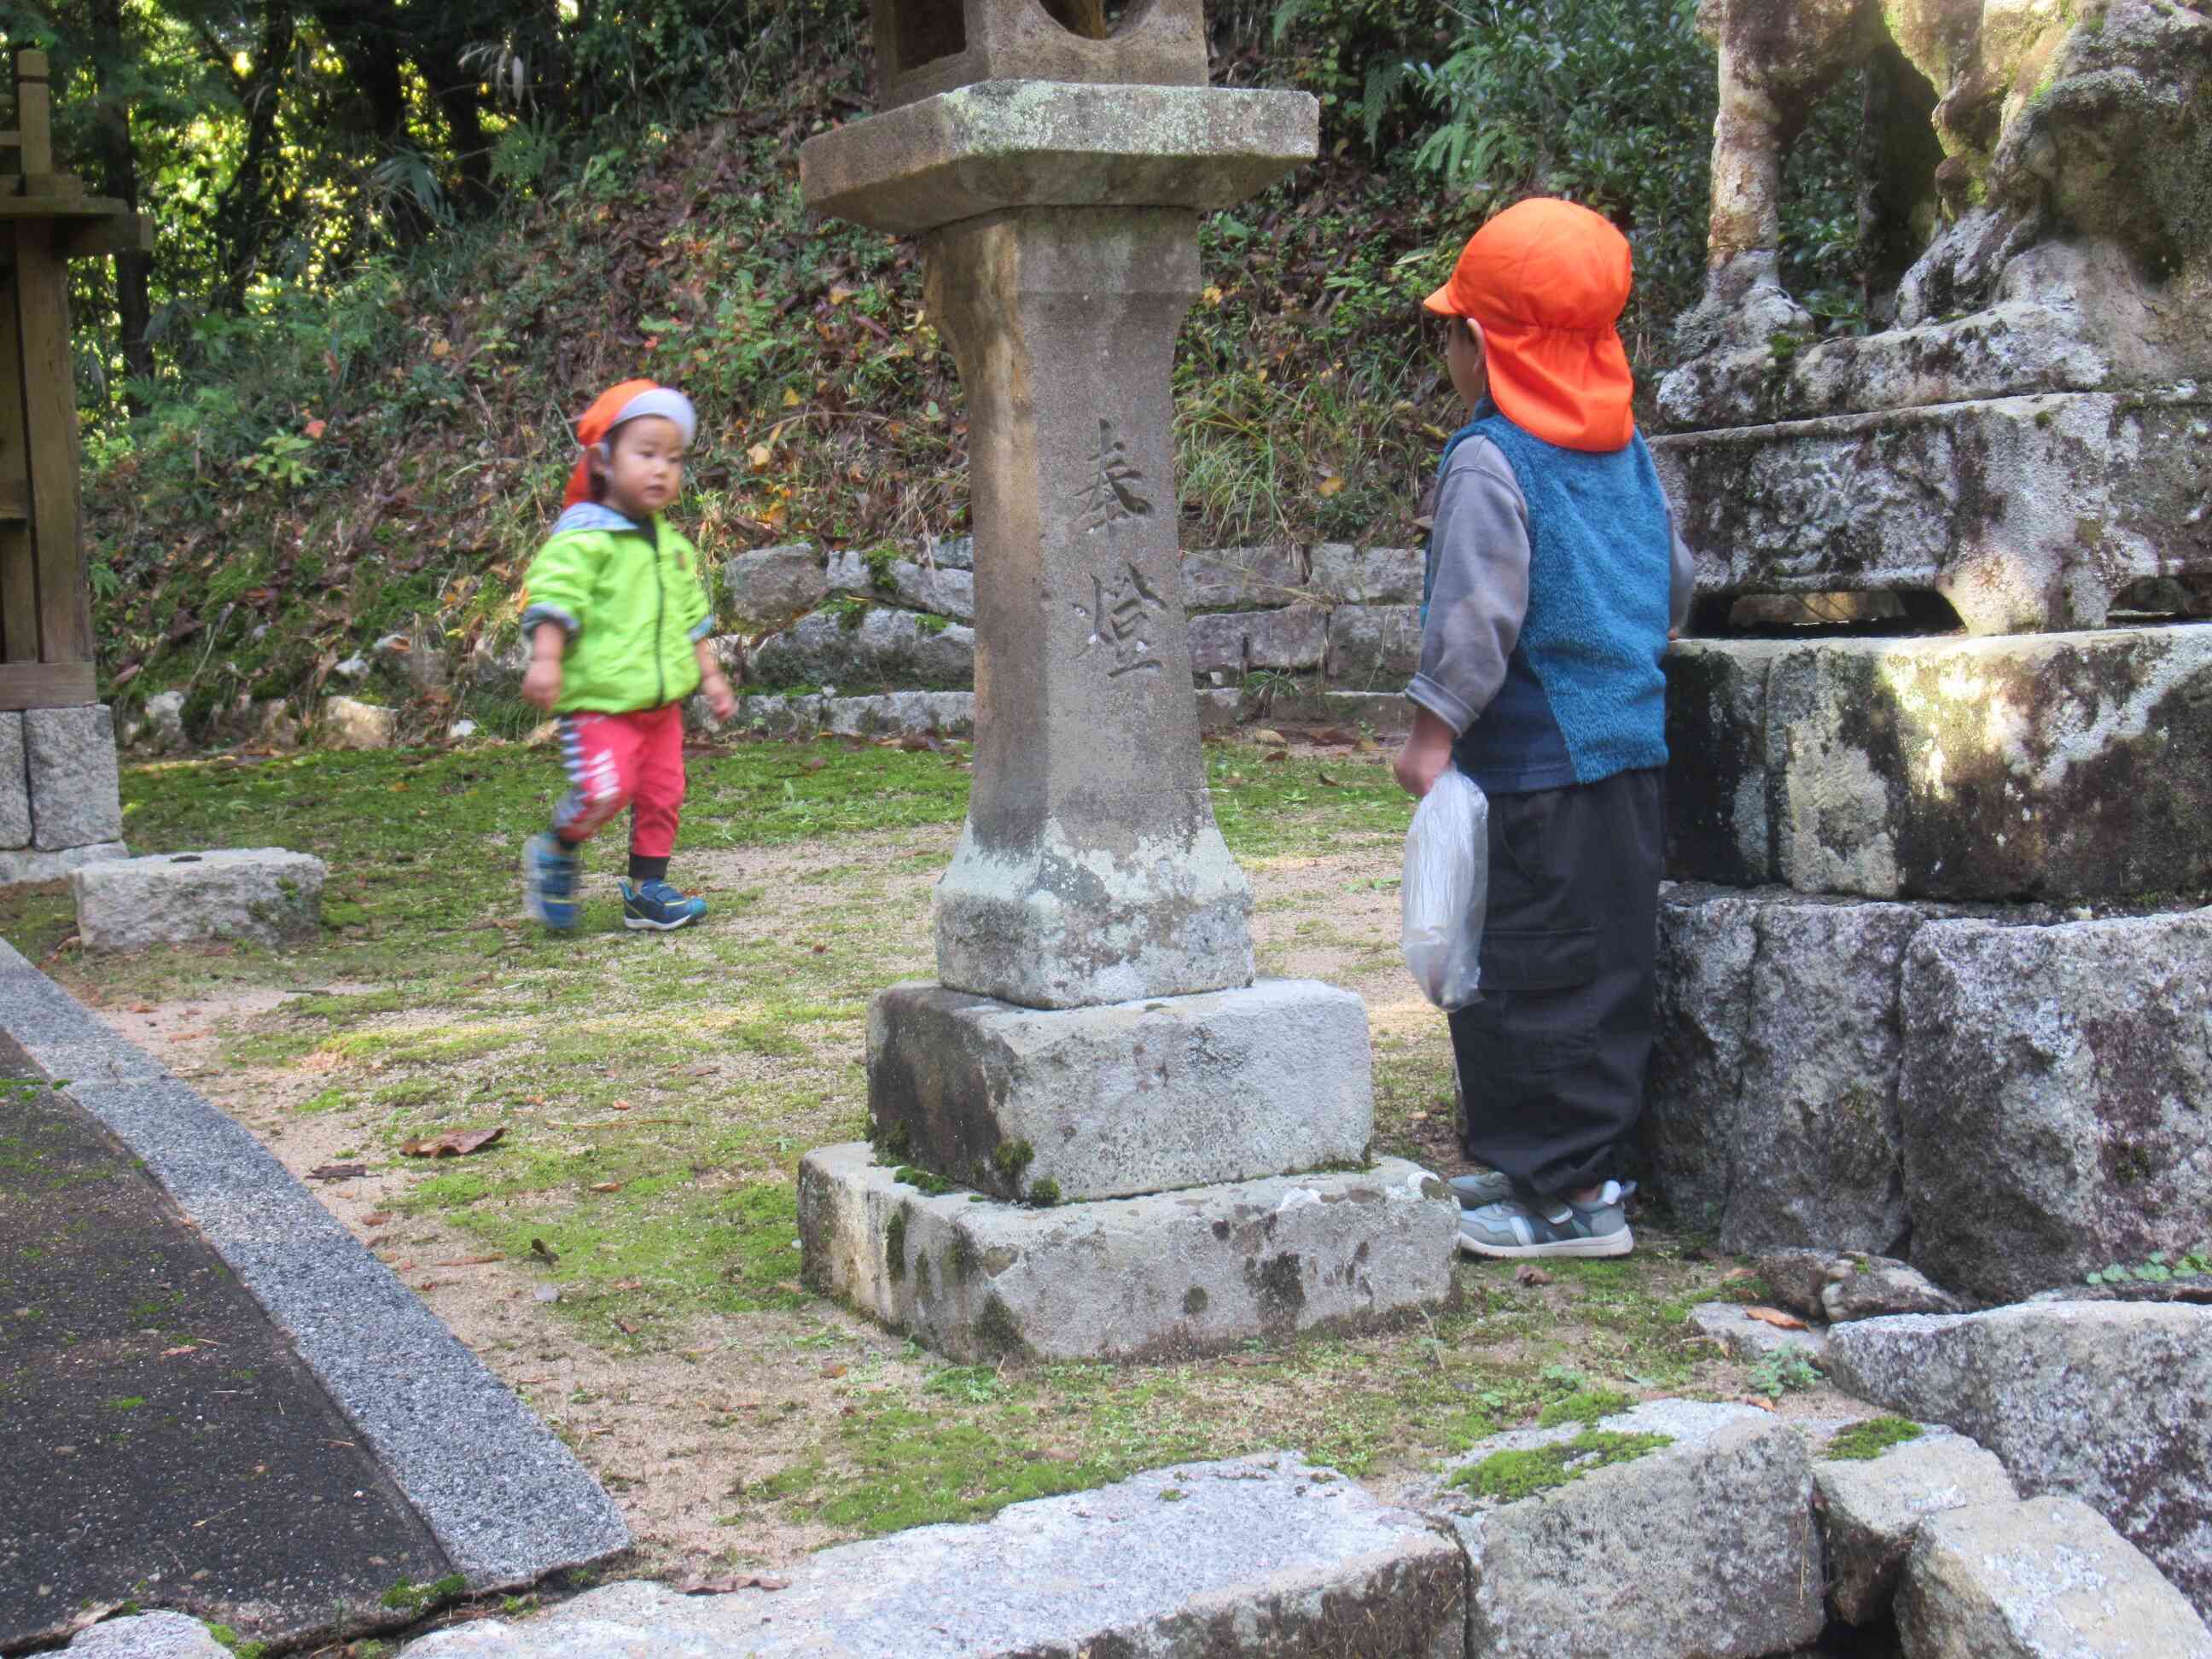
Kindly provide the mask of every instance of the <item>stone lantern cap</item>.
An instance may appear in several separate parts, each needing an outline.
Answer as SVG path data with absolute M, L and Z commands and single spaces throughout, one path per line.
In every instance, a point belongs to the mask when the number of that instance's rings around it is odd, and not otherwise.
M 916 234 L 1006 209 L 1065 206 L 1181 207 L 1206 212 L 1226 208 L 1267 187 L 1318 154 L 1318 104 L 1303 92 L 997 79 L 963 87 L 863 119 L 809 140 L 800 149 L 800 178 L 808 209 L 895 234 Z

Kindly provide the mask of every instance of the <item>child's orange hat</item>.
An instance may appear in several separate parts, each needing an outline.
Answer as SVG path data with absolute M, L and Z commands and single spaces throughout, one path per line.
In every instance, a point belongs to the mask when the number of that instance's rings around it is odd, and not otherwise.
M 595 399 L 576 422 L 576 438 L 586 453 L 580 457 L 570 476 L 563 498 L 564 508 L 591 500 L 590 451 L 624 421 L 653 414 L 674 421 L 688 446 L 696 436 L 696 416 L 689 398 L 678 391 L 661 386 L 648 379 L 635 379 L 617 384 Z
M 1632 254 L 1626 239 L 1601 214 L 1557 198 L 1531 198 L 1494 216 L 1468 240 L 1449 281 L 1425 301 L 1425 308 L 1443 315 L 1471 318 L 1483 327 L 1490 395 L 1508 418 L 1534 436 L 1565 448 L 1607 453 L 1626 446 L 1633 434 L 1633 377 L 1615 324 L 1630 295 Z

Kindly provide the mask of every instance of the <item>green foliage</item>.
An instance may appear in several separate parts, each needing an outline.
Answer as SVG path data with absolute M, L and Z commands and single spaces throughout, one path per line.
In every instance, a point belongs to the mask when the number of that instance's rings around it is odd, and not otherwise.
M 1790 1392 L 1812 1389 L 1819 1384 L 1821 1374 L 1800 1346 L 1790 1343 L 1759 1358 L 1747 1369 L 1747 1382 L 1753 1391 L 1767 1397 L 1778 1397 Z
M 1826 1449 L 1825 1456 L 1831 1460 L 1870 1461 L 1891 1447 L 1918 1438 L 1924 1431 L 1919 1424 L 1895 1416 L 1881 1416 L 1856 1423 L 1836 1435 Z
M 2212 1274 L 2212 1243 L 2203 1243 L 2183 1253 L 2155 1252 L 2144 1261 L 2132 1265 L 2114 1264 L 2086 1274 L 2085 1282 L 2092 1285 L 2136 1283 L 2163 1284 L 2177 1279 L 2193 1279 Z
M 1622 1433 L 1591 1429 L 1566 1441 L 1530 1449 L 1499 1451 L 1462 1470 L 1449 1484 L 1499 1502 L 1510 1503 L 1567 1484 L 1595 1469 L 1635 1460 L 1672 1443 L 1671 1436 L 1656 1433 Z
M 1538 1417 L 1539 1426 L 1550 1427 L 1570 1422 L 1580 1422 L 1594 1427 L 1602 1418 L 1628 1410 L 1632 1401 L 1625 1392 L 1605 1389 L 1583 1389 L 1545 1407 Z

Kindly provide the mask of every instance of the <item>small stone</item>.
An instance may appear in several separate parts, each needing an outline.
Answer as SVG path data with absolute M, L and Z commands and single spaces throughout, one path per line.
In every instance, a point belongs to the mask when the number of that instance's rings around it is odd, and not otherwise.
M 753 630 L 785 626 L 814 609 L 830 592 L 823 554 L 810 544 L 795 542 L 755 550 L 732 556 L 723 567 L 723 588 L 731 616 Z
M 464 718 L 453 723 L 448 728 L 447 735 L 451 741 L 461 741 L 476 735 L 479 729 L 477 723 L 471 720 Z
M 64 1651 L 74 1659 L 232 1659 L 232 1650 L 218 1642 L 206 1626 L 185 1614 L 170 1611 L 154 1611 L 106 1620 L 76 1635 Z
M 367 703 L 345 696 L 326 697 L 321 707 L 320 721 L 325 744 L 333 749 L 368 750 L 388 749 L 393 745 L 398 715 L 392 708 Z
M 1358 548 L 1345 543 L 1322 543 L 1311 550 L 1309 585 L 1327 603 L 1341 606 L 1413 606 L 1420 602 L 1424 583 L 1425 554 L 1419 548 Z
M 1966 1311 L 1965 1304 L 1909 1265 L 1889 1258 L 1843 1256 L 1832 1264 L 1830 1279 L 1820 1293 L 1822 1316 L 1831 1323 L 1902 1314 L 1954 1314 Z
M 1924 1519 L 1906 1563 L 1897 1601 L 1898 1622 L 1905 1652 L 1916 1659 L 2092 1659 L 2120 1655 L 2142 1659 L 2212 1659 L 2212 1634 L 2188 1602 L 2148 1560 L 2088 1505 L 2070 1498 L 2046 1497 L 1949 1510 Z
M 1831 1279 L 1831 1269 L 1838 1259 L 1833 1250 L 1810 1249 L 1790 1249 L 1763 1251 L 1754 1258 L 1754 1271 L 1766 1287 L 1771 1300 L 1777 1305 L 1808 1319 L 1826 1320 L 1822 1295 Z
M 159 693 L 147 700 L 144 709 L 151 743 L 161 750 L 173 751 L 183 749 L 186 742 L 182 719 L 185 696 L 181 690 L 172 690 Z
M 356 653 L 333 665 L 332 672 L 340 678 L 350 680 L 357 680 L 365 677 L 371 672 L 372 665 L 369 659 L 361 653 Z

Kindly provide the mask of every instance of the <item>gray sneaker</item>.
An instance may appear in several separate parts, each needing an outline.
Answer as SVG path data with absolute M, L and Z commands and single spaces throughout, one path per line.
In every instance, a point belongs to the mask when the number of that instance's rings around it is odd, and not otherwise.
M 1502 1172 L 1492 1170 L 1485 1170 L 1450 1178 L 1448 1184 L 1457 1196 L 1462 1209 L 1474 1209 L 1494 1204 L 1514 1200 L 1515 1194 L 1510 1178 Z
M 1510 1200 L 1462 1212 L 1458 1244 L 1462 1253 L 1486 1258 L 1515 1259 L 1540 1257 L 1604 1258 L 1626 1255 L 1633 1249 L 1633 1238 L 1626 1220 L 1620 1183 L 1607 1181 L 1594 1202 L 1582 1203 L 1565 1199 L 1548 1199 L 1532 1204 Z

